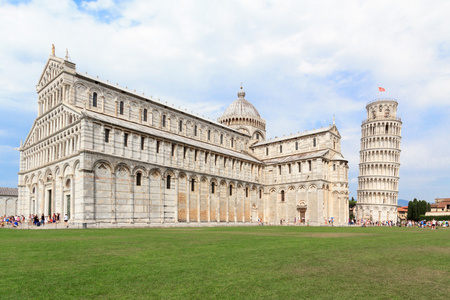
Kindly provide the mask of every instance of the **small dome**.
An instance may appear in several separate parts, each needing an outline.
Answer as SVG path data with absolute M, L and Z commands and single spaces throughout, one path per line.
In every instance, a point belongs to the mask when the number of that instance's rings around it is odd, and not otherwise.
M 248 101 L 244 98 L 245 96 L 245 91 L 241 88 L 238 93 L 239 98 L 229 105 L 222 116 L 222 118 L 226 117 L 247 116 L 256 117 L 260 118 L 260 116 L 258 112 L 254 106 Z

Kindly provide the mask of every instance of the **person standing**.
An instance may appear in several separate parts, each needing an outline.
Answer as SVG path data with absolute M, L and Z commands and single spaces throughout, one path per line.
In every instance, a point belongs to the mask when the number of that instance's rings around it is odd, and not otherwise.
M 65 214 L 64 219 L 64 223 L 66 227 L 67 229 L 68 227 L 68 216 L 69 215 Z

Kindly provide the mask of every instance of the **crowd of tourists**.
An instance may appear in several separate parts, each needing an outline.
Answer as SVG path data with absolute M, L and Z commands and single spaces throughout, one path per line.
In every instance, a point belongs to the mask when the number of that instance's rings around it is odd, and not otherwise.
M 449 221 L 437 221 L 433 219 L 432 221 L 426 221 L 424 220 L 416 222 L 414 221 L 409 221 L 404 225 L 407 227 L 426 228 L 436 229 L 436 228 L 440 227 L 444 228 L 449 227 L 450 224 Z
M 28 226 L 43 226 L 46 224 L 54 224 L 62 222 L 60 213 L 54 213 L 51 215 L 45 216 L 44 214 L 38 215 L 30 214 L 28 218 Z M 17 215 L 8 216 L 4 215 L 0 223 L 0 227 L 10 227 L 14 228 L 26 223 L 26 218 L 22 214 L 21 216 Z M 68 223 L 68 217 L 66 214 L 64 217 L 64 223 Z
M 382 222 L 377 221 L 373 221 L 361 219 L 362 220 L 351 220 L 349 221 L 349 225 L 355 225 L 363 227 L 382 227 L 380 226 L 392 227 L 398 225 L 396 222 L 391 220 L 387 221 L 380 221 Z
M 10 216 L 4 215 L 1 221 L 0 226 L 2 228 L 6 226 L 12 227 L 16 227 L 20 225 L 21 223 L 25 222 L 25 218 L 22 214 L 21 216 L 17 215 L 12 215 Z
M 449 221 L 437 221 L 433 219 L 432 221 L 426 221 L 424 220 L 416 222 L 411 220 L 407 221 L 398 222 L 390 221 L 384 221 L 380 222 L 376 221 L 365 220 L 349 220 L 349 225 L 357 225 L 363 227 L 373 227 L 386 226 L 391 227 L 396 226 L 403 227 L 401 226 L 407 227 L 426 228 L 430 228 L 433 230 L 439 227 L 449 227 Z

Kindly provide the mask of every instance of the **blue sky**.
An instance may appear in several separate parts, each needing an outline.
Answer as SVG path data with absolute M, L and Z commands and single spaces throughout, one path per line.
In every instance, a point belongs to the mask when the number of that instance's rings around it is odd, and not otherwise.
M 399 198 L 410 200 L 416 198 L 433 202 L 435 197 L 450 197 L 450 121 L 450 7 L 450 1 L 190 1 L 114 1 L 110 0 L 88 1 L 51 0 L 9 1 L 0 0 L 0 142 L 0 186 L 16 186 L 20 154 L 15 150 L 26 137 L 37 114 L 37 99 L 35 87 L 54 44 L 57 56 L 64 57 L 66 47 L 77 69 L 168 102 L 214 119 L 219 117 L 236 96 L 239 85 L 243 82 L 247 98 L 266 120 L 268 137 L 280 136 L 330 125 L 334 116 L 342 137 L 342 153 L 350 163 L 349 178 L 351 196 L 356 196 L 359 156 L 361 121 L 366 118 L 365 104 L 377 97 L 377 87 L 382 85 L 387 91 L 379 96 L 398 99 L 398 113 L 403 122 L 403 129 L 399 192 Z

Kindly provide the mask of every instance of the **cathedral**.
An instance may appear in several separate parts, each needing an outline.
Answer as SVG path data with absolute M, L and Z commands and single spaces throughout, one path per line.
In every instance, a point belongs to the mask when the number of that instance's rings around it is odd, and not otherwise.
M 37 93 L 38 115 L 26 139 L 20 146 L 20 159 L 18 213 L 23 215 L 60 213 L 69 217 L 69 224 L 102 227 L 127 226 L 200 226 L 270 224 L 299 224 L 322 225 L 333 219 L 333 225 L 346 225 L 348 220 L 348 163 L 341 153 L 341 137 L 335 124 L 314 130 L 268 140 L 266 136 L 266 123 L 257 110 L 247 99 L 242 87 L 238 90 L 237 98 L 216 122 L 100 79 L 77 71 L 75 63 L 56 56 L 52 51 L 36 87 Z

